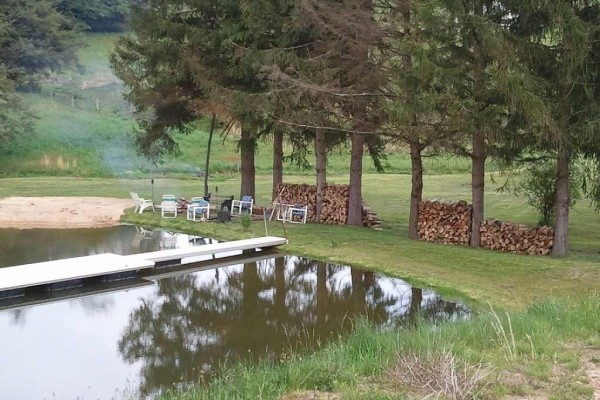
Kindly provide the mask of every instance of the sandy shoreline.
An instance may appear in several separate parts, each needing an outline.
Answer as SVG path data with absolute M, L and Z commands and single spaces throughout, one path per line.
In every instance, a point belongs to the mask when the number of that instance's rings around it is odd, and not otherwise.
M 126 209 L 134 206 L 133 200 L 101 197 L 9 197 L 0 199 L 0 228 L 16 228 L 21 229 L 44 228 L 55 228 L 59 229 L 78 228 L 105 227 L 118 225 L 120 217 Z

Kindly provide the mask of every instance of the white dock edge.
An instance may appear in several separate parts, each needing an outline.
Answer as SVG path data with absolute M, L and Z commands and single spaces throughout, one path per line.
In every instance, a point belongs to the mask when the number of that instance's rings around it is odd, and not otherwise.
M 268 248 L 277 246 L 287 244 L 287 239 L 278 237 L 267 236 L 263 237 L 210 244 L 193 247 L 177 249 L 173 249 L 144 253 L 130 255 L 125 257 L 132 259 L 138 259 L 149 260 L 155 262 L 160 262 L 200 256 L 204 255 L 217 254 L 225 252 L 249 250 L 259 248 Z
M 79 279 L 150 268 L 154 267 L 155 262 L 142 258 L 132 258 L 110 253 L 51 261 L 0 268 L 0 291 L 9 290 Z

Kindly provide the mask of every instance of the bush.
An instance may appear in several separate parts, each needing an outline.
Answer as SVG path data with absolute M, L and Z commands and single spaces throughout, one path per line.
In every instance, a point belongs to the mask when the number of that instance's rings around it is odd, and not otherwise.
M 251 222 L 252 222 L 250 214 L 242 213 L 240 216 L 240 224 L 244 232 L 246 232 L 250 231 L 251 226 Z
M 535 208 L 538 213 L 539 219 L 538 225 L 550 225 L 554 217 L 556 201 L 556 178 L 557 174 L 555 160 L 543 160 L 529 165 L 525 174 L 521 182 L 516 189 L 514 193 L 518 194 L 522 192 L 526 195 L 528 204 Z M 580 173 L 577 166 L 572 166 L 571 170 L 570 187 L 570 207 L 573 207 L 575 203 L 580 197 L 578 185 Z

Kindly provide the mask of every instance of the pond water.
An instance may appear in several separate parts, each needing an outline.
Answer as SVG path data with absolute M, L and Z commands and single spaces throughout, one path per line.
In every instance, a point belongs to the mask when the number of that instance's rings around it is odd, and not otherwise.
M 376 324 L 392 328 L 414 323 L 418 317 L 428 320 L 463 318 L 469 314 L 465 306 L 446 301 L 432 291 L 412 287 L 403 281 L 344 266 L 312 261 L 297 256 L 265 255 L 223 266 L 151 281 L 134 281 L 131 287 L 70 299 L 4 309 L 0 313 L 0 385 L 3 399 L 73 399 L 152 398 L 164 390 L 207 379 L 218 371 L 220 365 L 237 360 L 281 359 L 292 349 L 311 347 L 349 332 L 355 319 L 363 316 Z M 133 226 L 122 226 L 116 228 L 81 230 L 0 230 L 0 267 L 5 266 L 106 252 L 125 254 L 205 244 L 211 240 L 161 231 L 149 231 Z

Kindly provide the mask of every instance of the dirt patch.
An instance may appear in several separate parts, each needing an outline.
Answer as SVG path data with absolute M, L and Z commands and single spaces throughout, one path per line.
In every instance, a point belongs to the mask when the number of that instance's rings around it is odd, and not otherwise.
M 61 229 L 76 228 L 104 227 L 118 225 L 119 220 L 125 209 L 133 207 L 135 203 L 130 199 L 122 199 L 98 197 L 10 197 L 0 199 L 0 228 L 16 228 L 21 229 L 44 228 L 57 228 Z
M 340 400 L 341 398 L 339 394 L 333 393 L 324 392 L 316 391 L 302 391 L 300 392 L 296 392 L 287 394 L 280 397 L 279 400 Z
M 593 400 L 600 400 L 600 350 L 586 349 L 582 356 L 582 365 L 588 378 L 590 386 L 594 389 Z

